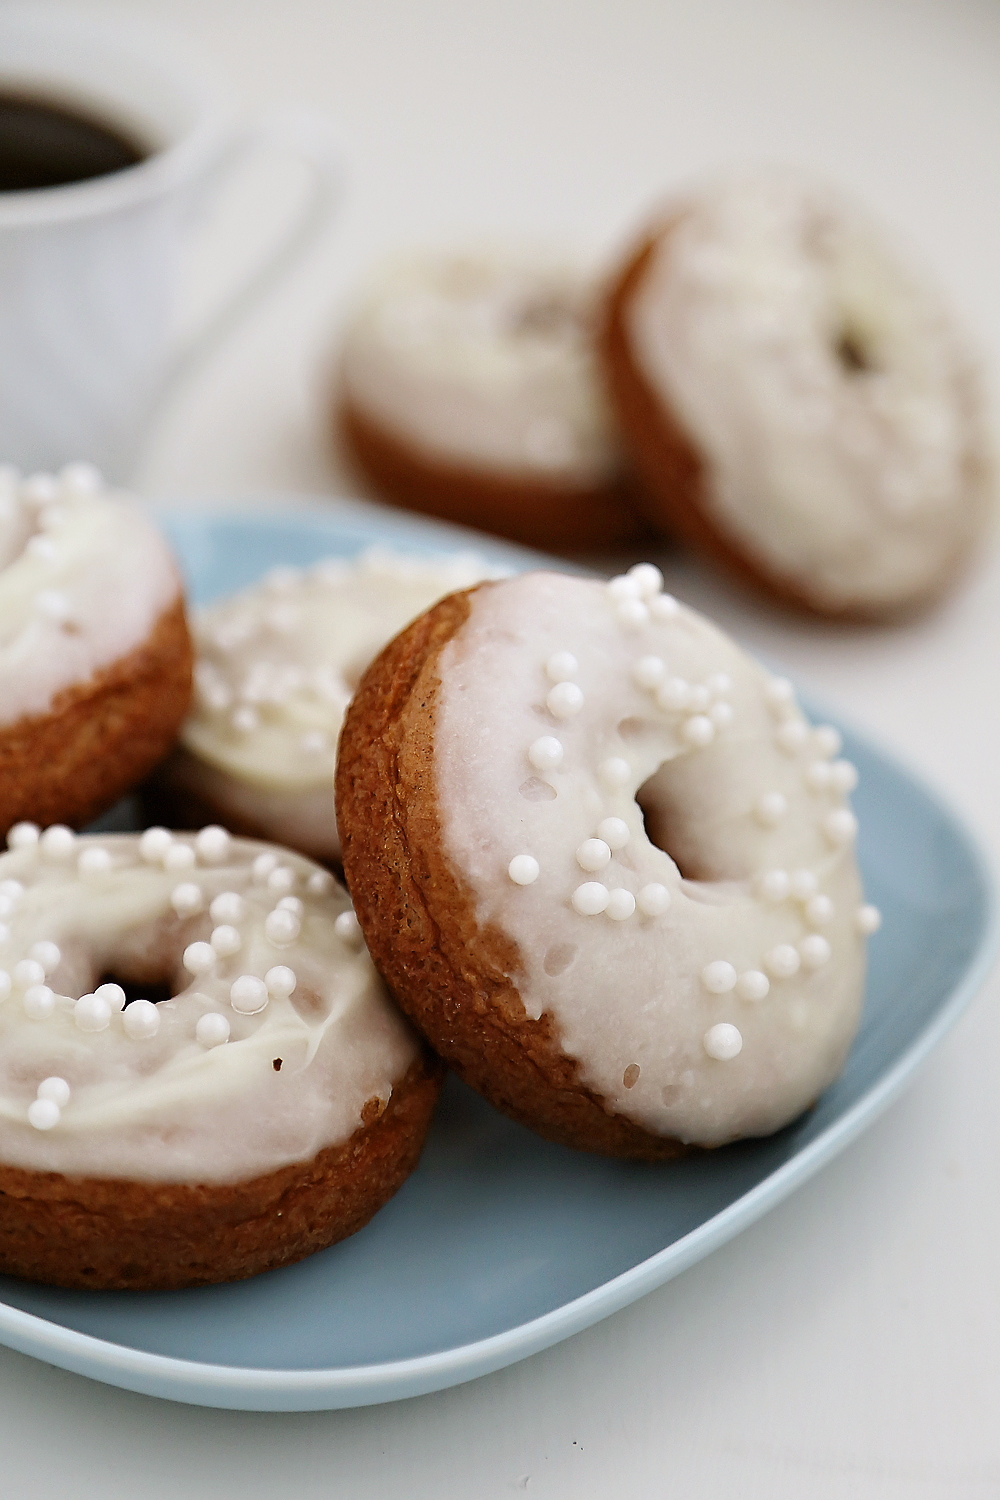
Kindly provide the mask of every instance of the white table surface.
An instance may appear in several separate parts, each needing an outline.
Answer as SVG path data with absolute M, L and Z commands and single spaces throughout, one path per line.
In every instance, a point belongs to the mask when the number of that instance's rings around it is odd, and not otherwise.
M 116 10 L 170 25 L 229 77 L 248 109 L 285 101 L 321 110 L 337 122 L 351 169 L 350 191 L 336 227 L 289 281 L 189 380 L 151 436 L 136 483 L 150 495 L 247 495 L 345 490 L 325 434 L 324 383 L 346 299 L 375 257 L 400 246 L 514 236 L 610 256 L 664 187 L 730 159 L 795 158 L 824 170 L 861 192 L 936 271 L 977 335 L 994 372 L 1000 369 L 1000 6 L 982 0 L 425 0 L 133 0 Z M 0 1349 L 0 1491 L 6 1497 L 237 1497 L 389 1496 L 688 1497 L 951 1500 L 1000 1494 L 1000 1014 L 995 978 L 900 1103 L 817 1179 L 702 1265 L 584 1334 L 499 1374 L 435 1395 L 385 1407 L 299 1415 L 252 1415 L 190 1408 L 127 1394 Z M 676 559 L 664 563 L 675 589 L 776 658 L 939 783 L 995 850 L 1000 849 L 998 640 L 1000 559 L 994 546 L 941 611 L 910 627 L 867 631 L 790 622 Z M 264 165 L 233 196 L 192 270 L 191 301 L 204 304 L 235 263 L 248 263 L 262 225 L 289 197 L 283 174 Z

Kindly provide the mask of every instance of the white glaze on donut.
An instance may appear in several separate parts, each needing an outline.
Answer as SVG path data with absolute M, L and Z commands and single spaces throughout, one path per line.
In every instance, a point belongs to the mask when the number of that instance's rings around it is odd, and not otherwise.
M 619 468 L 618 448 L 597 373 L 593 343 L 593 287 L 579 272 L 563 264 L 497 255 L 416 258 L 393 267 L 373 289 L 347 331 L 342 370 L 347 401 L 392 435 L 437 460 L 509 475 L 549 478 L 573 485 L 598 485 L 612 478 Z
M 13 724 L 23 717 L 47 713 L 60 692 L 86 681 L 142 645 L 159 619 L 178 600 L 180 583 L 175 563 L 162 536 L 134 502 L 105 488 L 90 466 L 70 465 L 60 476 L 36 475 L 22 481 L 9 469 L 0 473 L 0 724 Z
M 337 742 L 344 712 L 365 667 L 400 629 L 444 594 L 501 573 L 472 552 L 437 558 L 409 557 L 373 547 L 352 560 L 328 559 L 304 571 L 281 566 L 258 584 L 195 613 L 192 628 L 197 650 L 194 703 L 181 735 L 184 753 L 175 757 L 169 773 L 176 784 L 206 796 L 221 815 L 243 821 L 319 858 L 335 857 L 339 851 L 332 791 Z
M 653 568 L 607 585 L 553 574 L 529 574 L 472 593 L 470 616 L 440 654 L 440 703 L 435 726 L 435 770 L 445 852 L 475 896 L 478 922 L 498 926 L 516 941 L 522 966 L 513 978 L 529 1017 L 550 1016 L 564 1051 L 579 1062 L 582 1080 L 621 1113 L 651 1131 L 704 1145 L 771 1132 L 810 1105 L 842 1067 L 863 999 L 864 949 L 857 918 L 861 893 L 853 849 L 854 818 L 831 781 L 815 790 L 806 772 L 836 751 L 837 735 L 807 726 L 786 683 L 773 679 L 706 620 L 657 591 Z M 582 704 L 573 717 L 556 718 L 547 705 L 547 663 L 557 651 L 573 654 Z M 557 766 L 540 766 L 530 752 L 541 736 L 557 738 L 564 752 Z M 781 816 L 760 816 L 761 798 L 783 798 Z M 781 745 L 783 725 L 799 728 L 793 749 Z M 645 831 L 658 823 L 670 857 Z M 634 797 L 645 786 L 646 823 Z
M 848 199 L 786 171 L 725 178 L 680 201 L 625 313 L 634 356 L 645 377 L 676 417 L 706 466 L 705 503 L 721 532 L 760 564 L 827 608 L 890 606 L 921 597 L 945 575 L 983 523 L 991 480 L 978 371 L 936 289 L 899 264 L 862 209 Z
M 347 1140 L 360 1125 L 364 1103 L 375 1096 L 385 1101 L 418 1053 L 417 1039 L 391 1003 L 358 935 L 347 895 L 326 871 L 286 850 L 205 830 L 200 834 L 56 836 L 18 825 L 0 865 L 0 1160 L 30 1170 L 149 1181 L 238 1182 L 314 1156 L 323 1148 Z M 155 1006 L 137 998 L 122 1011 L 123 992 L 93 987 L 108 972 L 126 980 L 152 970 L 179 991 Z M 100 848 L 108 860 L 88 859 Z

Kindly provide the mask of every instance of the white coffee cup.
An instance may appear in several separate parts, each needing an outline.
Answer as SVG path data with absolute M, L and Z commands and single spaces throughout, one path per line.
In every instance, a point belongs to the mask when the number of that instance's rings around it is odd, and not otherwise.
M 88 459 L 114 480 L 128 479 L 157 402 L 173 379 L 258 299 L 321 228 L 338 197 L 340 171 L 329 128 L 315 117 L 272 114 L 254 122 L 241 122 L 225 89 L 173 40 L 124 19 L 32 5 L 0 8 L 0 88 L 95 117 L 150 148 L 144 160 L 123 170 L 65 185 L 0 194 L 0 460 L 27 471 L 54 470 L 73 459 Z M 257 270 L 182 348 L 173 333 L 183 247 L 208 200 L 247 153 L 263 146 L 288 151 L 309 167 L 309 197 Z

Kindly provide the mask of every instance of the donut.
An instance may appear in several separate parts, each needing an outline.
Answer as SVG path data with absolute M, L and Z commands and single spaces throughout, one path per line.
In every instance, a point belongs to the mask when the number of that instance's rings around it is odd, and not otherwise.
M 936 288 L 898 260 L 864 210 L 848 198 L 795 172 L 737 173 L 680 196 L 628 255 L 610 293 L 601 344 L 610 395 L 644 489 L 649 516 L 783 603 L 826 616 L 876 618 L 918 609 L 946 589 L 981 532 L 989 509 L 992 477 L 980 371 Z
M 651 1159 L 776 1131 L 810 1107 L 841 1069 L 860 1016 L 865 966 L 864 935 L 879 919 L 863 901 L 854 851 L 856 820 L 845 799 L 858 778 L 833 727 L 808 724 L 786 679 L 770 675 L 709 622 L 662 591 L 659 569 L 645 563 L 608 583 L 551 573 L 526 574 L 449 596 L 397 637 L 365 673 L 345 720 L 337 771 L 337 798 L 346 877 L 368 948 L 398 1001 L 452 1068 L 503 1111 L 552 1140 L 611 1155 Z
M 620 446 L 598 376 L 594 338 L 595 289 L 577 270 L 555 263 L 497 254 L 414 258 L 385 271 L 350 322 L 343 347 L 337 408 L 339 431 L 348 454 L 379 493 L 396 504 L 548 549 L 602 547 L 633 541 L 644 527 L 625 493 Z
M 172 1288 L 239 1279 L 291 1262 L 361 1229 L 415 1166 L 440 1087 L 440 1068 L 392 1004 L 365 950 L 347 895 L 328 872 L 286 849 L 233 838 L 218 825 L 181 835 L 154 826 L 140 835 L 75 835 L 66 825 L 13 827 L 0 870 L 0 1272 L 63 1286 L 114 1289 Z
M 181 827 L 216 818 L 234 831 L 277 841 L 327 863 L 340 859 L 333 796 L 335 751 L 344 711 L 365 667 L 397 631 L 442 595 L 496 573 L 474 552 L 431 558 L 411 557 L 372 547 L 352 560 L 328 558 L 305 570 L 285 566 L 273 569 L 261 582 L 194 613 L 192 626 L 196 645 L 195 694 L 176 749 L 160 770 L 148 804 L 153 813 Z
M 106 490 L 90 465 L 74 464 L 55 476 L 39 474 L 21 481 L 14 470 L 0 470 L 0 619 L 4 623 L 0 653 L 0 830 L 20 820 L 83 825 L 114 802 L 150 771 L 169 749 L 189 704 L 193 655 L 177 568 L 163 537 L 132 500 Z

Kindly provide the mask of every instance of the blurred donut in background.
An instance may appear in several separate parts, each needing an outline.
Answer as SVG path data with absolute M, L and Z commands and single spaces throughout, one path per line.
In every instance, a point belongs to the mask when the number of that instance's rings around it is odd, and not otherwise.
M 608 547 L 633 541 L 648 532 L 626 489 L 620 440 L 600 382 L 594 339 L 597 289 L 589 277 L 565 264 L 521 255 L 498 253 L 415 256 L 384 269 L 357 310 L 346 332 L 336 418 L 348 453 L 380 495 L 401 506 L 498 534 L 525 544 L 555 550 Z
M 881 617 L 915 609 L 946 589 L 983 529 L 990 507 L 993 478 L 979 368 L 938 289 L 898 258 L 862 207 L 829 187 L 791 170 L 755 170 L 717 179 L 669 202 L 623 263 L 610 296 L 601 343 L 609 393 L 644 490 L 649 517 L 784 602 L 827 616 Z

